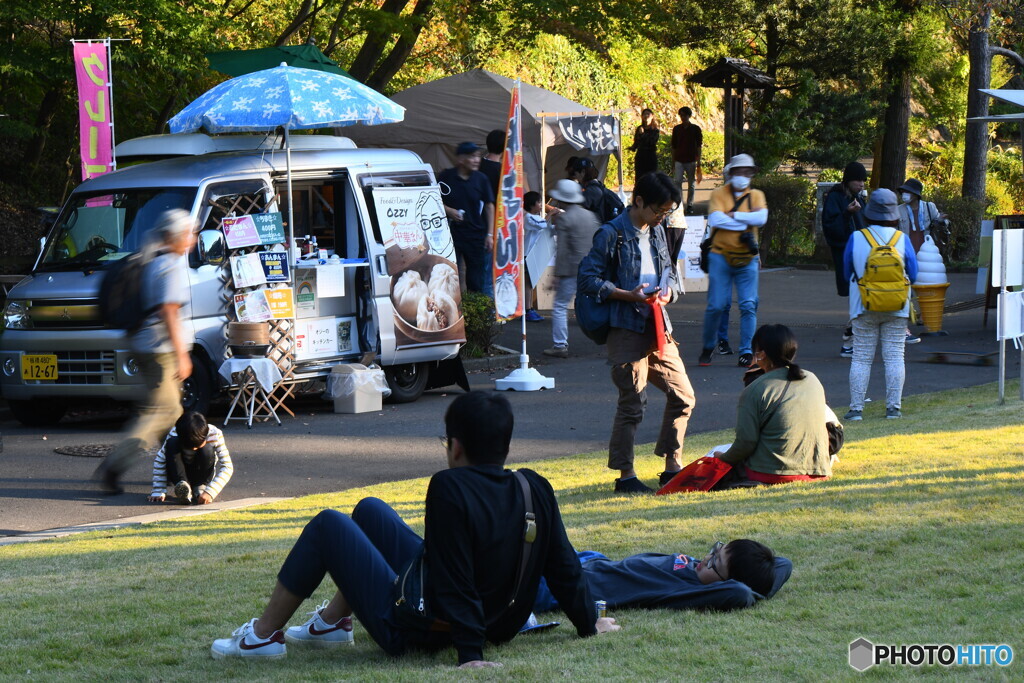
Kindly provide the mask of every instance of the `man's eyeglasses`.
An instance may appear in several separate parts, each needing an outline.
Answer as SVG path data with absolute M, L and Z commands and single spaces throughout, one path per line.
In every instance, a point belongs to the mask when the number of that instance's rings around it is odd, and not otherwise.
M 450 444 L 450 438 L 446 435 L 437 436 L 446 452 L 448 451 Z
M 428 218 L 421 218 L 419 221 L 421 229 L 425 231 L 440 228 L 444 220 L 440 215 Z
M 720 553 L 725 544 L 719 541 L 713 545 L 706 559 L 705 566 L 710 569 L 722 580 L 727 580 L 727 577 L 723 576 L 718 570 L 716 566 L 719 561 Z

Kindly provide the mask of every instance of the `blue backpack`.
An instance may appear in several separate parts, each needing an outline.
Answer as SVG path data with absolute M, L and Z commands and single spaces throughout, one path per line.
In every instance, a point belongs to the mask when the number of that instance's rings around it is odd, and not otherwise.
M 582 332 L 589 338 L 599 345 L 605 345 L 610 329 L 610 301 L 598 302 L 596 296 L 578 292 L 575 298 L 574 306 L 577 322 Z M 614 250 L 608 263 L 607 269 L 604 274 L 605 279 L 611 279 L 616 274 L 620 249 L 624 241 L 622 233 L 616 228 L 617 237 Z

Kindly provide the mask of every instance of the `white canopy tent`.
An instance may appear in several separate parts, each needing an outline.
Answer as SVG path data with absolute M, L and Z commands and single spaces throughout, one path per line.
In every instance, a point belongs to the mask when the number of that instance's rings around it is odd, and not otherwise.
M 384 147 L 408 149 L 417 153 L 437 171 L 454 165 L 454 149 L 461 141 L 472 141 L 483 146 L 487 134 L 492 130 L 506 128 L 513 80 L 482 69 L 475 70 L 412 87 L 393 95 L 391 99 L 406 109 L 405 121 L 381 126 L 356 125 L 345 128 L 343 134 L 362 147 Z M 607 155 L 621 149 L 619 122 L 614 113 L 596 111 L 542 88 L 521 83 L 524 165 L 527 189 L 538 189 L 542 183 L 549 189 L 562 177 L 565 164 L 571 156 L 593 156 L 596 164 L 603 172 L 607 164 Z M 547 166 L 545 174 L 541 164 L 543 151 Z

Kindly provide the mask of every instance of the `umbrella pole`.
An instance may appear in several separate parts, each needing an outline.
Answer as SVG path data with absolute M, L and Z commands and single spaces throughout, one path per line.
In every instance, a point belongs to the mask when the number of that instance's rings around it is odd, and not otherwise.
M 284 128 L 284 134 L 286 157 L 286 183 L 288 195 L 288 218 L 289 236 L 288 253 L 291 254 L 291 249 L 296 248 L 294 228 L 294 202 L 292 186 L 292 171 L 289 133 L 287 128 Z

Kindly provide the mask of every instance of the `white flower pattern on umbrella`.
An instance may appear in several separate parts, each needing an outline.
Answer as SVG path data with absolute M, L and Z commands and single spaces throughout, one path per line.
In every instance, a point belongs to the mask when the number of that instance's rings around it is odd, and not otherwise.
M 257 131 L 267 131 L 283 126 L 289 129 L 339 127 L 360 123 L 373 125 L 404 120 L 404 108 L 372 89 L 349 78 L 325 72 L 315 72 L 295 67 L 281 66 L 228 80 L 210 89 L 171 119 L 170 125 L 172 133 L 191 132 L 203 129 L 211 133 Z

